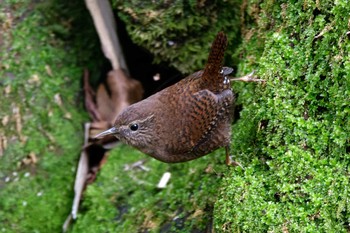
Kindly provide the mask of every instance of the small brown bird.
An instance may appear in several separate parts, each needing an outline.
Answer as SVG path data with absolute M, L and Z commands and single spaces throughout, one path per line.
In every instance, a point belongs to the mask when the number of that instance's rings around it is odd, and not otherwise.
M 117 117 L 113 127 L 99 134 L 94 138 L 100 138 L 107 135 L 113 135 L 125 143 L 130 145 L 151 156 L 158 160 L 169 163 L 183 162 L 195 159 L 205 155 L 219 148 L 226 147 L 226 164 L 236 164 L 230 157 L 229 153 L 231 130 L 231 124 L 233 119 L 235 96 L 231 89 L 230 81 L 227 75 L 231 73 L 233 68 L 223 67 L 224 53 L 227 46 L 227 38 L 224 33 L 219 32 L 212 46 L 205 69 L 197 72 L 189 76 L 175 84 L 139 102 L 129 106 L 121 113 Z

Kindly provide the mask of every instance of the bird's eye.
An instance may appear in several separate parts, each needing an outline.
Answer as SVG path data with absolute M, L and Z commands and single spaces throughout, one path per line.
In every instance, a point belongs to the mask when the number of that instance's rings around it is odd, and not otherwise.
M 139 128 L 138 124 L 134 123 L 135 124 L 132 124 L 129 126 L 130 130 L 134 131 L 138 130 L 138 126 Z

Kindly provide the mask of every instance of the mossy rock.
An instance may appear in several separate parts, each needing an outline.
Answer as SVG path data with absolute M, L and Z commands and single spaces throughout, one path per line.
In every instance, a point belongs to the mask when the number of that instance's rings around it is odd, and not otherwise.
M 241 1 L 237 0 L 223 1 L 184 1 L 180 0 L 166 1 L 132 1 L 114 0 L 112 2 L 118 16 L 126 23 L 127 31 L 134 42 L 150 51 L 154 56 L 154 62 L 167 62 L 177 69 L 186 74 L 189 74 L 196 70 L 202 69 L 207 58 L 211 44 L 217 32 L 222 31 L 227 32 L 230 41 L 229 50 L 233 51 L 237 47 L 238 34 L 240 27 L 240 9 Z
M 350 97 L 349 23 L 350 5 L 345 1 L 325 1 L 321 3 L 309 1 L 290 2 L 286 1 L 265 1 L 262 5 L 252 2 L 248 9 L 260 9 L 253 34 L 265 40 L 264 51 L 259 60 L 259 76 L 266 80 L 266 84 L 257 89 L 254 96 L 248 97 L 241 113 L 241 119 L 234 127 L 234 142 L 245 146 L 236 146 L 236 153 L 247 160 L 245 164 L 246 170 L 242 172 L 233 171 L 228 173 L 222 184 L 219 200 L 215 203 L 215 226 L 217 231 L 240 232 L 348 232 L 350 216 L 348 187 L 349 183 L 350 133 Z M 248 40 L 243 43 L 242 47 L 254 49 L 255 41 Z M 261 24 L 267 30 L 262 33 Z M 252 138 L 249 144 L 245 141 Z

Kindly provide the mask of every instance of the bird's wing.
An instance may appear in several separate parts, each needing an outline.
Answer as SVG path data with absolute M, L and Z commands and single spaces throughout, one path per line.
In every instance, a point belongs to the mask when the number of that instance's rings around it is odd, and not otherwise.
M 226 96 L 216 95 L 208 90 L 202 90 L 192 94 L 186 98 L 187 103 L 183 110 L 182 115 L 182 130 L 181 128 L 183 134 L 182 138 L 188 141 L 181 142 L 188 145 L 187 149 L 191 148 L 192 153 L 196 153 L 198 149 L 197 147 L 206 142 L 210 138 L 208 138 L 212 131 L 216 129 L 220 121 L 225 115 L 228 110 L 228 106 L 224 105 L 230 105 L 233 100 L 233 96 L 232 92 L 227 91 L 227 93 L 231 93 L 231 96 Z M 199 150 L 198 153 L 202 153 Z

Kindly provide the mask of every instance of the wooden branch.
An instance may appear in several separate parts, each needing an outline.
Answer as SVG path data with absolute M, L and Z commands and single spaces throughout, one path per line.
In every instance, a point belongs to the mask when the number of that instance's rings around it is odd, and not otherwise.
M 125 71 L 129 74 L 119 41 L 116 31 L 116 27 L 115 20 L 112 10 L 111 6 L 108 0 L 85 0 L 87 7 L 89 10 L 92 17 L 102 45 L 102 49 L 105 55 L 110 61 L 114 70 L 121 69 Z

